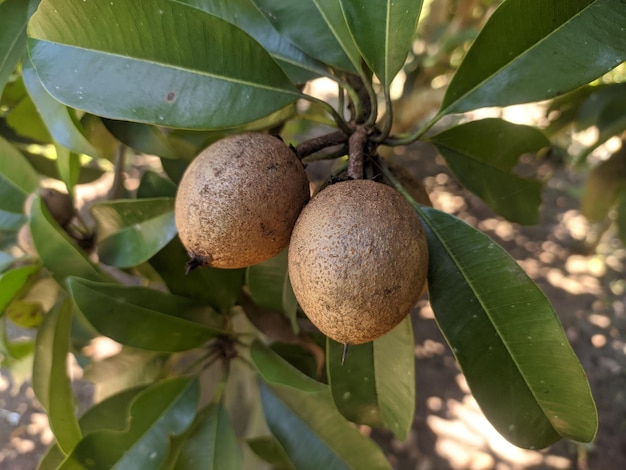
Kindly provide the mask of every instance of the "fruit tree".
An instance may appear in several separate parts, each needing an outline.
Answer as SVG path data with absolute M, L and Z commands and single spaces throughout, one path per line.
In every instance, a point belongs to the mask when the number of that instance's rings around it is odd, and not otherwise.
M 2 333 L 0 355 L 8 366 L 33 356 L 32 381 L 37 400 L 47 412 L 55 440 L 39 468 L 237 468 L 358 469 L 392 468 L 380 447 L 356 425 L 386 429 L 402 440 L 410 430 L 415 409 L 414 344 L 410 312 L 420 298 L 427 300 L 483 414 L 508 441 L 523 448 L 544 448 L 559 440 L 593 441 L 598 418 L 586 376 L 549 301 L 511 256 L 478 229 L 433 206 L 420 183 L 393 159 L 398 150 L 417 142 L 435 147 L 457 180 L 502 218 L 521 224 L 537 224 L 544 180 L 516 171 L 521 156 L 545 158 L 556 153 L 581 166 L 592 149 L 624 131 L 625 0 L 487 0 L 466 2 L 479 14 L 462 17 L 434 15 L 438 0 L 110 0 L 5 0 L 0 3 L 0 295 L 2 332 L 9 323 L 38 330 L 34 341 L 14 341 Z M 586 212 L 599 219 L 618 206 L 618 225 L 625 227 L 623 151 L 590 181 Z M 573 123 L 584 109 L 601 130 L 596 143 L 572 159 L 562 152 L 557 131 Z M 471 118 L 470 110 L 542 102 L 551 113 L 543 126 L 519 125 L 500 118 Z M 90 373 L 97 390 L 93 406 L 79 418 L 66 367 L 68 354 Z M 108 337 L 120 346 L 117 355 L 105 361 L 93 359 L 85 349 L 97 337 Z M 419 87 L 442 90 L 435 106 L 407 97 Z M 310 90 L 321 79 L 334 85 L 334 95 L 323 95 Z M 100 197 L 78 196 L 85 185 L 105 185 Z M 318 164 L 325 177 L 309 182 L 306 168 Z M 445 29 L 469 21 L 453 35 Z

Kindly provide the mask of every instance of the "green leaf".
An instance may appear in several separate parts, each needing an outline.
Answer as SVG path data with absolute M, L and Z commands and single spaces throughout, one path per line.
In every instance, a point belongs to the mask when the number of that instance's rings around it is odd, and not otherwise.
M 492 15 L 470 48 L 447 89 L 439 114 L 459 113 L 486 106 L 504 106 L 553 98 L 587 83 L 607 72 L 626 60 L 626 35 L 623 28 L 626 23 L 626 11 L 623 1 L 607 0 L 573 0 L 564 2 L 537 0 L 506 0 Z
M 148 169 L 142 175 L 139 186 L 137 189 L 137 199 L 146 199 L 156 197 L 168 197 L 173 198 L 176 196 L 177 188 L 176 184 L 169 179 L 161 176 L 157 173 Z
M 134 122 L 129 122 L 106 119 L 101 119 L 107 130 L 118 140 L 139 152 L 158 156 L 162 158 L 175 159 L 179 158 L 176 151 L 169 142 L 168 137 L 162 130 L 155 126 L 148 125 Z
M 585 103 L 581 106 L 580 113 L 581 121 L 585 121 L 591 126 L 595 126 L 598 130 L 598 137 L 594 143 L 589 146 L 576 156 L 576 161 L 581 162 L 598 147 L 615 135 L 621 135 L 626 128 L 626 117 L 623 111 L 626 106 L 626 83 L 620 83 L 598 88 L 597 93 L 593 93 Z
M 297 302 L 294 295 L 289 281 L 287 269 L 287 250 L 285 250 L 278 255 L 266 261 L 250 267 L 246 271 L 246 283 L 250 296 L 255 303 L 263 309 L 282 312 L 290 319 L 295 332 L 297 333 L 298 327 L 296 320 L 297 312 Z
M 40 271 L 41 266 L 37 264 L 32 264 L 12 269 L 0 275 L 0 317 L 4 310 L 10 303 L 22 290 L 28 283 L 29 279 Z
M 261 386 L 261 398 L 267 424 L 284 449 L 296 468 L 305 470 L 310 469 L 391 469 L 390 465 L 379 447 L 368 438 L 362 435 L 339 413 L 334 404 L 328 386 L 315 381 L 304 375 L 269 349 L 257 341 L 251 345 L 251 358 L 265 382 Z
M 242 29 L 257 41 L 269 52 L 293 83 L 303 83 L 326 73 L 324 66 L 307 55 L 293 45 L 275 29 L 267 19 L 253 4 L 251 0 L 174 0 L 181 3 L 189 5 L 216 16 Z
M 81 432 L 78 424 L 70 381 L 67 375 L 67 357 L 69 352 L 72 317 L 72 305 L 70 301 L 66 300 L 46 315 L 37 333 L 35 358 L 33 368 L 33 389 L 38 400 L 47 411 L 50 425 L 58 444 L 64 453 L 69 453 L 81 438 Z
M 109 118 L 184 128 L 201 129 L 235 127 L 265 116 L 298 99 L 300 93 L 266 51 L 246 33 L 226 21 L 185 5 L 164 0 L 154 0 L 149 9 L 132 0 L 117 0 L 113 2 L 70 2 L 63 0 L 43 0 L 29 24 L 29 50 L 31 59 L 44 86 L 56 99 L 67 105 Z
M 214 470 L 228 469 L 236 470 L 242 468 L 242 456 L 233 425 L 227 411 L 222 404 L 212 403 L 197 413 L 196 419 L 185 435 L 181 436 L 182 444 L 174 469 L 187 470 Z
M 408 316 L 404 321 L 390 332 L 377 340 L 360 345 L 350 345 L 344 365 L 342 363 L 343 345 L 327 338 L 327 371 L 329 383 L 335 403 L 342 414 L 351 421 L 375 427 L 388 427 L 400 440 L 405 440 L 412 425 L 415 407 L 415 377 L 414 342 L 410 318 Z
M 452 172 L 462 185 L 480 197 L 497 213 L 512 221 L 524 224 L 536 224 L 539 220 L 539 206 L 541 202 L 542 182 L 518 176 L 511 172 L 522 154 L 536 152 L 551 143 L 540 131 L 533 127 L 513 124 L 499 119 L 491 118 L 458 125 L 429 138 L 445 159 Z
M 121 431 L 105 429 L 93 432 L 85 436 L 59 468 L 63 470 L 68 470 L 88 468 L 93 469 L 106 469 L 115 468 L 122 469 L 159 468 L 167 456 L 170 437 L 184 432 L 193 421 L 199 398 L 199 388 L 197 380 L 181 377 L 163 381 L 156 384 L 138 394 L 131 404 L 128 429 Z
M 171 292 L 175 294 L 192 298 L 204 302 L 223 313 L 227 313 L 237 302 L 243 282 L 244 269 L 222 269 L 207 267 L 196 269 L 186 274 L 185 265 L 189 258 L 185 249 L 177 237 L 149 260 L 150 265 L 157 271 Z
M 198 347 L 222 331 L 185 318 L 196 305 L 192 300 L 143 287 L 136 287 L 90 281 L 78 278 L 69 278 L 68 283 L 70 292 L 77 307 L 90 324 L 100 333 L 128 346 L 147 350 L 168 352 L 183 351 Z
M 360 54 L 346 23 L 339 0 L 303 0 L 296 2 L 285 0 L 252 0 L 277 30 L 297 47 L 315 59 L 344 71 L 353 72 L 361 69 L 360 62 Z
M 29 17 L 28 15 L 29 5 L 28 1 L 22 0 L 6 0 L 0 4 L 0 94 L 24 53 L 26 45 L 26 28 Z
M 62 284 L 68 276 L 76 276 L 90 280 L 103 281 L 112 279 L 101 268 L 92 262 L 87 255 L 66 233 L 54 220 L 39 195 L 34 198 L 31 208 L 30 221 L 29 225 L 34 245 L 43 264 L 58 282 Z
M 91 212 L 97 223 L 99 237 L 98 250 L 100 261 L 106 264 L 119 267 L 131 267 L 145 262 L 170 242 L 176 235 L 177 231 L 174 219 L 174 198 L 151 198 L 150 199 L 120 200 L 96 204 L 92 207 Z
M 594 438 L 597 428 L 597 413 L 585 374 L 550 303 L 536 285 L 507 253 L 485 235 L 451 215 L 429 208 L 415 205 L 427 228 L 430 261 L 428 279 L 430 300 L 438 323 L 453 351 L 475 398 L 488 419 L 503 436 L 515 445 L 526 448 L 542 448 L 550 445 L 562 437 L 589 443 Z
M 29 193 L 33 192 L 39 185 L 39 178 L 33 169 L 19 151 L 7 141 L 0 137 L 0 175 L 0 210 L 18 214 L 22 214 L 24 202 Z
M 148 351 L 132 348 L 124 347 L 119 353 L 97 361 L 90 362 L 85 369 L 83 378 L 94 385 L 95 389 L 93 395 L 94 401 L 98 402 L 125 389 L 155 382 L 163 371 L 163 357 L 160 352 Z
M 376 74 L 383 85 L 389 87 L 393 79 L 404 65 L 407 56 L 411 48 L 423 2 L 422 0 L 377 0 L 365 2 L 358 0 L 340 0 L 341 4 L 348 26 L 363 57 L 371 70 Z
M 132 402 L 138 394 L 146 388 L 145 386 L 125 390 L 102 401 L 87 410 L 79 419 L 79 425 L 83 435 L 86 435 L 98 430 L 107 429 L 123 431 L 128 424 L 128 411 Z M 48 450 L 40 462 L 37 468 L 39 470 L 56 470 L 62 463 L 66 456 L 59 449 L 58 444 L 54 444 Z
M 80 124 L 73 115 L 74 111 L 69 109 L 51 96 L 41 83 L 30 60 L 26 58 L 23 63 L 22 68 L 22 78 L 30 96 L 48 130 L 57 143 L 62 145 L 73 152 L 86 154 L 92 156 L 97 157 L 99 152 L 92 146 L 85 136 Z
M 580 213 L 593 222 L 600 222 L 606 218 L 618 199 L 622 197 L 623 192 L 626 187 L 626 145 L 617 152 L 612 155 L 607 159 L 590 169 L 585 182 L 580 203 Z
M 80 168 L 81 170 L 79 155 L 60 145 L 56 145 L 56 164 L 58 173 L 61 180 L 65 183 L 69 195 L 74 195 L 74 186 L 79 182 Z
M 264 436 L 246 440 L 248 444 L 255 454 L 265 461 L 272 465 L 275 470 L 297 470 L 293 465 L 285 451 L 276 439 L 270 436 Z

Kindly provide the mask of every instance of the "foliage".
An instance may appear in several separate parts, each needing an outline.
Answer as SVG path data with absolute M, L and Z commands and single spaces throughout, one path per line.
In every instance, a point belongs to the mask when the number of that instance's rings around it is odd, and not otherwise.
M 199 269 L 185 275 L 186 252 L 176 237 L 172 206 L 177 184 L 187 164 L 205 145 L 233 132 L 287 129 L 306 120 L 331 124 L 330 133 L 294 146 L 303 162 L 337 158 L 336 176 L 386 178 L 410 201 L 427 229 L 430 258 L 429 298 L 438 323 L 486 416 L 501 434 L 520 447 L 543 448 L 562 438 L 588 442 L 594 438 L 598 419 L 585 375 L 548 300 L 511 257 L 484 235 L 453 216 L 414 201 L 412 185 L 401 184 L 376 150 L 421 141 L 434 144 L 458 180 L 502 217 L 524 224 L 537 224 L 543 181 L 518 175 L 515 168 L 522 154 L 544 155 L 572 128 L 599 127 L 598 142 L 574 156 L 573 163 L 583 165 L 595 148 L 626 129 L 623 111 L 626 91 L 616 68 L 626 60 L 626 2 L 617 0 L 471 2 L 477 9 L 490 4 L 493 12 L 486 22 L 469 21 L 461 31 L 448 31 L 432 14 L 438 1 L 342 0 L 153 0 L 149 2 L 76 0 L 3 0 L 0 9 L 0 322 L 38 328 L 36 343 L 0 338 L 2 363 L 10 365 L 34 354 L 33 383 L 37 398 L 48 414 L 56 439 L 39 468 L 255 468 L 261 459 L 278 468 L 391 468 L 381 449 L 352 423 L 386 428 L 403 440 L 411 426 L 415 400 L 413 337 L 409 318 L 382 339 L 350 349 L 345 366 L 341 364 L 342 347 L 312 330 L 299 309 L 286 276 L 286 254 L 244 270 Z M 582 210 L 593 220 L 602 220 L 617 206 L 619 227 L 626 227 L 626 175 L 623 149 L 591 171 Z M 437 111 L 412 122 L 407 134 L 397 132 L 402 99 L 392 101 L 392 86 L 401 69 L 406 75 L 406 92 L 428 83 L 436 74 L 450 79 Z M 89 213 L 76 211 L 70 224 L 60 226 L 37 190 L 53 183 L 75 197 L 78 185 L 113 175 L 108 200 L 88 203 Z M 549 100 L 550 123 L 543 128 L 517 125 L 501 119 L 465 120 L 461 113 L 488 106 L 503 106 Z M 102 400 L 77 419 L 66 369 L 67 353 L 77 357 L 100 388 Z M 135 191 L 119 184 L 122 173 L 145 153 L 159 156 L 160 167 L 145 170 Z M 101 334 L 124 345 L 109 361 L 91 361 L 82 348 Z M 334 106 L 307 93 L 306 83 L 322 76 L 337 82 L 340 101 Z M 156 373 L 121 374 L 132 359 L 136 371 L 159 364 Z M 424 47 L 414 53 L 415 28 Z M 120 375 L 97 373 L 109 366 Z

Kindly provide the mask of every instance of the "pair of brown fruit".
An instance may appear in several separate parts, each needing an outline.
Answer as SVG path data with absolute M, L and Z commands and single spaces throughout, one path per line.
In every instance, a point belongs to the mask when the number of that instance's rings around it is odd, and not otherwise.
M 382 336 L 401 322 L 416 303 L 424 287 L 428 264 L 428 254 L 424 230 L 416 214 L 404 198 L 391 187 L 368 180 L 353 180 L 336 183 L 322 190 L 309 203 L 310 193 L 308 179 L 301 163 L 291 149 L 276 137 L 257 132 L 226 137 L 209 146 L 189 166 L 180 182 L 175 207 L 176 223 L 180 238 L 192 258 L 190 266 L 206 265 L 221 268 L 239 268 L 259 263 L 276 255 L 288 246 L 288 272 L 295 295 L 305 314 L 320 331 L 334 340 L 346 344 L 361 344 Z

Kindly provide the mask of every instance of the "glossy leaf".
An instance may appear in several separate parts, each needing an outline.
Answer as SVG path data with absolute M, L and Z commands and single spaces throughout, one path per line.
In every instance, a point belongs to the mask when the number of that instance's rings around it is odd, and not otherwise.
M 364 59 L 372 71 L 376 74 L 383 85 L 388 87 L 393 79 L 404 65 L 408 54 L 412 46 L 423 1 L 409 0 L 394 1 L 390 0 L 379 0 L 364 2 L 360 0 L 340 0 L 342 8 L 349 28 Z
M 22 214 L 24 202 L 29 193 L 33 192 L 39 185 L 39 180 L 37 175 L 33 169 L 19 151 L 7 141 L 0 137 L 0 173 L 0 210 L 18 214 Z
M 626 60 L 626 35 L 623 28 L 626 23 L 626 10 L 622 1 L 608 0 L 573 0 L 565 2 L 534 0 L 506 0 L 492 15 L 470 48 L 448 88 L 441 107 L 440 114 L 458 113 L 486 106 L 504 106 L 553 98 L 587 83 L 607 72 Z
M 157 127 L 140 123 L 120 121 L 108 119 L 103 119 L 102 121 L 107 130 L 121 142 L 127 145 L 136 151 L 152 155 L 156 155 L 162 158 L 174 159 L 178 158 L 176 151 L 171 145 L 166 134 Z
M 170 436 L 184 432 L 193 421 L 199 398 L 198 380 L 180 377 L 160 382 L 139 393 L 131 404 L 128 429 L 121 431 L 106 429 L 93 432 L 85 436 L 59 468 L 63 470 L 90 468 L 96 469 L 115 468 L 159 468 L 166 458 L 168 450 Z
M 597 413 L 585 374 L 550 303 L 536 285 L 505 251 L 486 236 L 453 216 L 431 208 L 415 206 L 427 229 L 430 261 L 428 278 L 430 299 L 438 324 L 451 347 L 474 396 L 488 419 L 503 436 L 517 446 L 528 448 L 544 448 L 562 437 L 589 443 L 597 431 Z
M 189 259 L 186 251 L 177 237 L 148 261 L 152 267 L 158 272 L 171 292 L 175 294 L 192 298 L 206 303 L 221 312 L 226 313 L 235 305 L 239 297 L 244 275 L 244 269 L 227 270 L 208 267 L 193 270 L 189 274 L 185 274 L 185 265 Z
M 57 143 L 62 145 L 73 152 L 86 154 L 95 157 L 99 156 L 97 150 L 92 146 L 83 133 L 80 124 L 73 114 L 75 112 L 52 97 L 44 87 L 40 81 L 34 68 L 30 60 L 28 58 L 23 61 L 22 68 L 22 78 L 30 96 L 48 130 Z
M 373 427 L 387 427 L 401 440 L 405 440 L 412 425 L 415 407 L 415 369 L 414 342 L 410 317 L 407 317 L 403 322 L 386 335 L 374 341 L 360 345 L 350 345 L 344 365 L 342 363 L 343 345 L 327 338 L 327 368 L 328 380 L 335 403 L 342 414 L 351 421 Z
M 87 255 L 58 225 L 49 212 L 39 195 L 34 198 L 32 205 L 29 225 L 34 245 L 43 264 L 58 282 L 62 284 L 68 276 L 78 276 L 86 279 L 103 281 L 110 280 L 110 276 L 90 260 Z
M 277 470 L 297 470 L 293 465 L 282 447 L 275 438 L 268 436 L 264 436 L 246 440 L 248 444 L 255 454 L 265 461 L 272 465 L 273 468 Z
M 32 264 L 13 269 L 0 275 L 0 317 L 9 303 L 16 297 L 27 284 L 30 278 L 39 272 L 41 266 L 36 264 Z
M 324 66 L 310 57 L 294 46 L 274 28 L 268 20 L 254 5 L 251 0 L 174 0 L 180 3 L 184 3 L 221 18 L 244 30 L 264 47 L 276 61 L 293 83 L 303 83 L 326 73 Z
M 47 314 L 38 331 L 33 369 L 33 388 L 38 400 L 47 411 L 50 425 L 58 444 L 64 453 L 69 453 L 82 437 L 75 411 L 75 405 L 70 380 L 67 374 L 67 357 L 69 352 L 72 317 L 72 303 L 67 300 Z
M 28 1 L 22 0 L 6 0 L 0 4 L 0 95 L 10 76 L 14 71 L 25 50 L 26 44 L 26 28 L 29 16 L 28 13 L 29 6 Z
M 65 183 L 69 195 L 74 195 L 74 186 L 78 183 L 81 168 L 79 156 L 78 154 L 73 152 L 62 146 L 56 144 L 56 164 L 58 173 L 61 180 Z
M 227 411 L 222 404 L 212 403 L 198 413 L 195 421 L 189 429 L 189 432 L 182 436 L 182 445 L 178 455 L 176 465 L 172 468 L 182 470 L 215 470 L 228 469 L 236 470 L 242 468 L 242 457 L 233 425 Z
M 291 320 L 294 329 L 296 332 L 298 327 L 296 322 L 297 310 L 297 301 L 291 287 L 288 276 L 287 267 L 287 250 L 285 250 L 278 255 L 266 261 L 250 267 L 246 271 L 246 283 L 250 296 L 255 303 L 263 309 L 282 312 Z
M 145 389 L 145 386 L 129 389 L 107 398 L 88 409 L 79 419 L 79 425 L 83 435 L 102 429 L 108 429 L 122 431 L 125 429 L 128 423 L 128 411 L 132 402 L 139 393 Z M 48 450 L 39 463 L 37 469 L 40 470 L 56 470 L 62 463 L 65 458 L 65 456 L 59 448 L 57 444 L 53 444 Z
M 119 267 L 131 267 L 145 262 L 170 242 L 176 235 L 177 231 L 174 219 L 174 198 L 149 198 L 151 199 L 119 200 L 97 204 L 92 207 L 91 212 L 97 223 L 99 236 L 98 249 L 99 258 L 103 263 Z
M 252 0 L 277 30 L 297 47 L 315 59 L 344 71 L 352 72 L 360 70 L 360 55 L 353 38 L 345 21 L 339 0 L 322 1 L 318 0 L 305 0 L 294 2 L 287 0 Z
M 72 2 L 65 0 L 43 0 L 29 24 L 29 53 L 43 85 L 58 100 L 67 105 L 109 118 L 184 128 L 221 128 L 238 126 L 262 117 L 298 99 L 300 94 L 267 52 L 255 41 L 240 29 L 221 19 L 185 5 L 164 0 L 155 0 L 148 9 L 132 0 L 117 0 L 113 2 Z
M 90 281 L 78 278 L 71 278 L 68 282 L 70 292 L 77 307 L 90 324 L 100 333 L 128 346 L 147 350 L 168 352 L 183 351 L 198 347 L 221 332 L 183 317 L 195 306 L 191 300 L 143 287 L 135 287 Z
M 550 144 L 547 138 L 537 129 L 529 126 L 517 125 L 498 119 L 485 119 L 455 126 L 429 138 L 445 159 L 452 172 L 462 185 L 483 199 L 494 211 L 512 221 L 524 224 L 538 224 L 542 185 L 539 181 L 519 176 L 512 171 L 522 154 L 536 152 Z
M 328 386 L 307 377 L 259 342 L 253 342 L 251 349 L 251 357 L 265 383 L 261 385 L 261 398 L 267 423 L 274 436 L 277 438 L 296 468 L 301 469 L 349 469 L 353 468 L 384 469 L 391 468 L 380 448 L 368 438 L 362 435 L 339 413 L 334 404 Z

